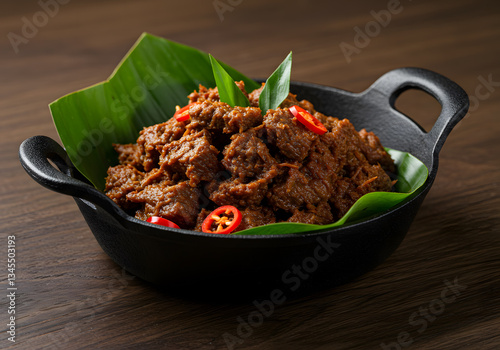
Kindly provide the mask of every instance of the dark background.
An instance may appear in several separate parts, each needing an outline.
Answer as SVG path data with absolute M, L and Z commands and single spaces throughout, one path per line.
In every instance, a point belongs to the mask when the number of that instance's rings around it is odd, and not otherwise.
M 0 262 L 3 293 L 7 293 L 7 235 L 16 235 L 17 284 L 16 307 L 16 344 L 9 342 L 5 331 L 0 337 L 0 348 L 41 349 L 220 349 L 226 347 L 225 333 L 241 337 L 235 349 L 495 349 L 500 346 L 500 232 L 499 167 L 500 5 L 495 1 L 311 1 L 304 0 L 272 1 L 257 0 L 183 1 L 66 1 L 11 1 L 0 4 L 0 235 Z M 357 280 L 337 288 L 318 292 L 279 306 L 262 323 L 248 330 L 239 325 L 257 308 L 250 302 L 237 304 L 201 302 L 164 292 L 123 272 L 98 246 L 72 199 L 43 189 L 23 172 L 16 154 L 21 141 L 38 133 L 58 139 L 47 105 L 60 96 L 105 80 L 143 31 L 205 50 L 251 77 L 267 77 L 292 49 L 293 53 L 292 79 L 334 86 L 351 91 L 362 91 L 384 73 L 397 67 L 414 66 L 435 70 L 460 84 L 471 97 L 471 111 L 450 135 L 442 151 L 437 179 L 402 245 L 385 263 Z M 408 91 L 399 98 L 396 106 L 430 130 L 439 112 L 440 104 L 422 92 Z M 0 298 L 0 330 L 6 330 L 8 298 Z M 341 48 L 349 45 L 357 51 L 348 57 Z M 447 282 L 462 286 L 451 292 Z M 226 9 L 217 11 L 214 4 Z

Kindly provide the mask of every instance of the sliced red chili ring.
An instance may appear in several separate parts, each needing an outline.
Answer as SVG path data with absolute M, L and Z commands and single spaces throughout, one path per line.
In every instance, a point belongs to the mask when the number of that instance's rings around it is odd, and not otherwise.
M 168 227 L 175 228 L 180 228 L 178 225 L 171 221 L 158 216 L 151 216 L 145 221 L 152 223 Z
M 202 224 L 202 231 L 208 233 L 224 234 L 228 234 L 235 230 L 240 224 L 242 219 L 242 215 L 240 211 L 233 206 L 227 205 L 218 208 L 211 212 L 205 219 Z
M 318 119 L 302 108 L 296 105 L 289 108 L 290 111 L 294 116 L 298 120 L 307 128 L 311 131 L 321 135 L 328 131 L 326 128 Z
M 180 122 L 183 121 L 188 120 L 190 117 L 189 113 L 189 109 L 192 104 L 193 103 L 191 103 L 181 108 L 178 106 L 176 106 L 176 111 L 174 114 L 175 119 Z

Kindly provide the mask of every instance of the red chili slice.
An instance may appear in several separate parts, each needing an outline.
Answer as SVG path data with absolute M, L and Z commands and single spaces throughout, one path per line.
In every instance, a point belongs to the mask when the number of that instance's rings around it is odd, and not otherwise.
M 289 108 L 290 111 L 294 116 L 298 120 L 307 128 L 311 131 L 321 135 L 328 131 L 324 125 L 316 118 L 308 112 L 302 108 L 296 105 Z
M 158 216 L 151 216 L 145 221 L 152 223 L 168 227 L 175 228 L 180 228 L 178 225 L 171 221 Z
M 189 109 L 192 104 L 193 103 L 191 103 L 181 108 L 179 108 L 179 106 L 176 107 L 176 111 L 174 115 L 175 119 L 180 122 L 187 120 L 190 118 L 189 111 Z
M 202 224 L 202 231 L 208 233 L 224 234 L 228 234 L 235 230 L 240 224 L 242 219 L 242 215 L 240 211 L 233 206 L 227 205 L 226 206 L 222 206 L 216 209 L 208 215 L 205 219 Z

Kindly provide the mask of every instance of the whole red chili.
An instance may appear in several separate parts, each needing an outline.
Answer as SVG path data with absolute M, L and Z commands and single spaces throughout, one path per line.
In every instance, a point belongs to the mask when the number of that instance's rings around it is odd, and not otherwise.
M 205 219 L 202 224 L 202 231 L 208 233 L 224 234 L 228 234 L 235 230 L 240 224 L 242 219 L 242 215 L 240 211 L 233 206 L 227 205 L 218 208 L 211 212 Z
M 308 112 L 302 108 L 296 105 L 289 108 L 290 111 L 294 116 L 298 120 L 307 128 L 311 131 L 321 135 L 328 131 L 324 125 L 316 118 Z

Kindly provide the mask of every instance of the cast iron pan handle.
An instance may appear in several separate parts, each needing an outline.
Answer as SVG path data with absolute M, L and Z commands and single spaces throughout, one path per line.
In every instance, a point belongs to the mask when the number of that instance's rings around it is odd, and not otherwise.
M 385 96 L 384 99 L 389 102 L 392 108 L 395 109 L 395 101 L 401 93 L 409 89 L 419 89 L 426 92 L 438 100 L 442 107 L 441 112 L 432 129 L 422 136 L 425 141 L 433 150 L 433 157 L 437 157 L 447 137 L 455 125 L 466 115 L 469 105 L 469 100 L 467 95 L 461 87 L 447 78 L 435 72 L 420 68 L 409 67 L 392 70 L 382 76 L 371 86 L 370 90 L 375 91 Z
M 81 198 L 89 201 L 103 209 L 120 222 L 123 222 L 124 213 L 121 210 L 113 201 L 104 194 L 90 185 L 71 176 L 74 168 L 66 152 L 57 142 L 50 138 L 45 136 L 34 136 L 24 141 L 20 146 L 19 153 L 20 162 L 28 174 L 37 182 L 43 186 L 57 192 L 75 197 Z M 50 164 L 49 159 L 58 167 L 59 171 Z

